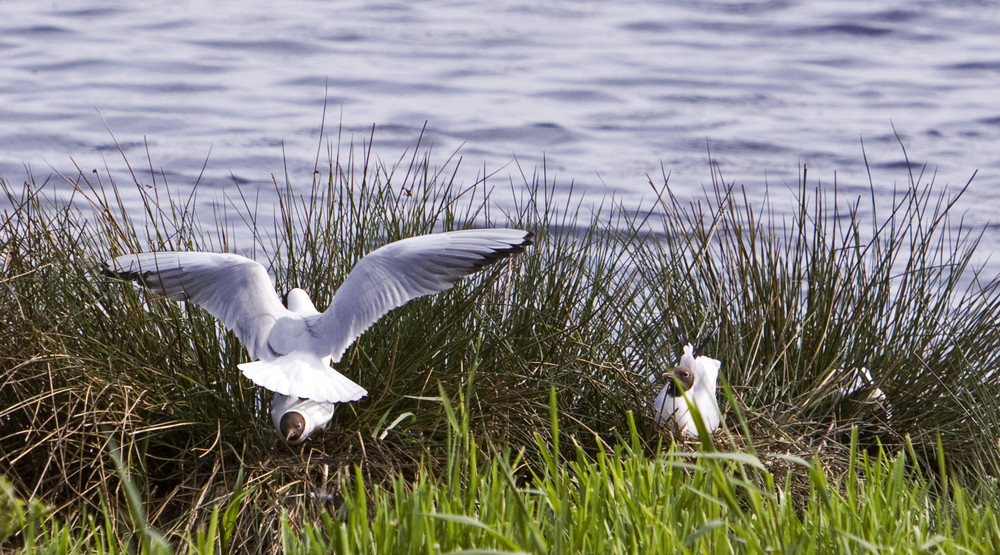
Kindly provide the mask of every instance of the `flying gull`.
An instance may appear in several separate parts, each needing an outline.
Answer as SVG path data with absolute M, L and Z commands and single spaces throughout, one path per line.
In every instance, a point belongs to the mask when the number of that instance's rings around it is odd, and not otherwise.
M 408 238 L 382 246 L 360 260 L 340 286 L 326 311 L 318 312 L 304 289 L 292 289 L 287 296 L 287 308 L 281 301 L 263 265 L 236 254 L 197 252 L 152 252 L 120 256 L 108 262 L 104 273 L 139 282 L 171 300 L 184 300 L 201 306 L 235 333 L 253 361 L 237 365 L 244 375 L 256 384 L 274 392 L 271 415 L 276 429 L 288 442 L 299 443 L 331 420 L 335 404 L 358 400 L 368 391 L 331 367 L 366 329 L 389 311 L 419 297 L 447 290 L 459 279 L 520 251 L 531 244 L 532 233 L 513 229 L 479 229 L 432 234 Z

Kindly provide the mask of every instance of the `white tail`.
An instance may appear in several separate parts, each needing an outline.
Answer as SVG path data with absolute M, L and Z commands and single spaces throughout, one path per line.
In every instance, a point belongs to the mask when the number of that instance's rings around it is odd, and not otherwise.
M 239 364 L 238 368 L 243 372 L 245 376 L 259 386 L 285 395 L 310 399 L 321 402 L 339 403 L 357 400 L 367 395 L 367 391 L 359 385 L 330 367 L 328 362 L 317 357 L 308 355 L 289 354 L 270 361 L 257 361 Z

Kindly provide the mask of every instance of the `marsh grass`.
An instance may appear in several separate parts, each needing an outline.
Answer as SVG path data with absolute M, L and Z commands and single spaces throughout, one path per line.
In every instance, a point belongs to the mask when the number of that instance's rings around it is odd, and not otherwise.
M 988 553 L 1000 547 L 997 496 L 990 488 L 968 487 L 941 474 L 928 476 L 915 467 L 916 452 L 910 446 L 892 455 L 881 448 L 870 454 L 860 449 L 856 432 L 849 441 L 846 474 L 833 479 L 816 456 L 809 461 L 790 455 L 777 455 L 804 477 L 808 492 L 798 500 L 789 479 L 777 479 L 763 460 L 749 453 L 688 452 L 670 451 L 649 457 L 635 428 L 610 450 L 602 444 L 592 453 L 575 444 L 570 457 L 562 458 L 552 442 L 538 438 L 534 446 L 544 463 L 531 469 L 527 480 L 518 480 L 518 466 L 525 466 L 524 453 L 507 447 L 479 460 L 477 440 L 468 429 L 461 404 L 449 409 L 453 438 L 445 472 L 423 464 L 414 480 L 394 477 L 390 487 L 371 487 L 359 475 L 348 485 L 341 519 L 326 513 L 312 522 L 293 522 L 289 517 L 282 518 L 282 546 L 287 553 L 454 553 L 471 551 L 485 553 L 720 553 L 733 552 L 836 553 L 929 551 Z M 559 419 L 553 416 L 552 440 L 559 441 Z M 943 482 L 950 489 L 942 495 L 939 489 Z M 943 446 L 939 445 L 939 460 L 944 461 Z M 554 394 L 551 410 L 557 414 Z
M 790 218 L 775 218 L 768 203 L 755 207 L 741 191 L 716 183 L 712 199 L 691 205 L 680 201 L 664 186 L 659 196 L 663 211 L 653 228 L 665 229 L 663 240 L 635 241 L 628 248 L 649 303 L 658 305 L 666 323 L 677 322 L 680 329 L 697 329 L 714 320 L 720 340 L 711 344 L 714 356 L 724 361 L 724 376 L 759 445 L 765 436 L 791 446 L 809 445 L 803 454 L 821 446 L 843 447 L 853 427 L 861 427 L 862 442 L 873 447 L 875 439 L 897 450 L 903 447 L 907 436 L 925 460 L 932 461 L 938 435 L 948 444 L 951 463 L 996 477 L 996 438 L 990 431 L 998 390 L 998 298 L 994 276 L 982 276 L 971 265 L 981 232 L 964 227 L 956 206 L 969 183 L 955 191 L 937 190 L 912 173 L 891 206 L 863 206 L 863 198 L 845 200 L 807 182 L 805 168 L 797 195 L 799 212 Z M 842 400 L 836 393 L 854 383 L 862 367 L 871 370 L 873 384 Z M 665 324 L 649 345 L 666 344 L 670 326 Z M 885 401 L 867 399 L 875 386 L 886 392 Z M 648 218 L 632 228 L 650 225 Z
M 160 536 L 179 550 L 265 552 L 358 547 L 381 553 L 416 545 L 539 551 L 631 551 L 656 515 L 655 538 L 682 550 L 719 544 L 737 550 L 804 545 L 810 519 L 848 518 L 874 495 L 901 471 L 908 512 L 940 502 L 943 514 L 913 513 L 913 523 L 967 546 L 968 526 L 988 526 L 997 498 L 970 493 L 997 477 L 998 294 L 969 275 L 976 238 L 960 225 L 953 196 L 913 177 L 892 204 L 864 218 L 858 198 L 845 201 L 802 176 L 797 214 L 784 220 L 718 180 L 709 196 L 692 204 L 674 197 L 666 183 L 654 186 L 660 202 L 639 214 L 608 203 L 591 212 L 538 176 L 525 181 L 505 208 L 494 204 L 485 182 L 463 189 L 416 152 L 391 164 L 378 161 L 370 144 L 334 153 L 305 188 L 275 181 L 271 197 L 239 190 L 205 223 L 195 208 L 197 191 L 173 191 L 158 174 L 133 172 L 125 185 L 96 170 L 65 176 L 74 193 L 55 198 L 44 185 L 1 183 L 10 207 L 0 221 L 0 322 L 9 333 L 0 345 L 0 466 L 15 498 L 44 501 L 51 526 L 24 530 L 15 540 L 83 551 L 157 550 Z M 236 339 L 205 313 L 101 276 L 102 261 L 121 253 L 166 249 L 225 250 L 253 256 L 271 269 L 279 290 L 303 286 L 322 307 L 358 259 L 380 245 L 402 237 L 471 226 L 518 227 L 536 232 L 533 248 L 440 294 L 417 300 L 387 315 L 346 352 L 338 369 L 370 390 L 366 399 L 340 406 L 328 430 L 300 447 L 287 447 L 272 430 L 267 412 L 269 396 L 233 370 L 246 356 Z M 677 360 L 682 336 L 701 338 L 714 329 L 708 352 L 722 360 L 726 430 L 697 444 L 670 443 L 670 431 L 654 422 L 649 405 L 661 385 L 649 380 Z M 889 405 L 834 397 L 862 366 L 869 368 Z M 843 529 L 869 543 L 883 520 L 846 523 Z M 989 508 L 971 517 L 955 516 L 961 500 Z M 837 525 L 828 527 L 829 545 L 849 546 Z M 632 494 L 640 496 L 624 512 L 612 505 Z M 586 533 L 610 525 L 608 536 Z

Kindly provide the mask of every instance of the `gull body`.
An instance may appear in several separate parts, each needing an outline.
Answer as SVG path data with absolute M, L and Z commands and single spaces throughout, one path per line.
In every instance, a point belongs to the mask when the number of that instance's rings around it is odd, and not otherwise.
M 360 260 L 340 286 L 326 311 L 319 312 L 303 289 L 291 289 L 285 307 L 274 288 L 266 269 L 256 261 L 234 254 L 195 252 L 152 252 L 116 257 L 108 263 L 106 273 L 139 282 L 172 300 L 185 300 L 201 306 L 235 333 L 253 361 L 237 365 L 244 375 L 255 383 L 276 393 L 272 405 L 272 421 L 287 441 L 300 442 L 331 419 L 334 403 L 354 401 L 368 394 L 366 390 L 331 367 L 366 329 L 389 311 L 419 297 L 447 290 L 459 279 L 522 250 L 531 243 L 531 233 L 507 228 L 458 231 L 412 237 L 382 246 Z M 297 417 L 284 418 L 290 412 L 298 413 L 304 422 L 300 435 L 293 434 Z
M 691 406 L 696 406 L 707 431 L 711 433 L 720 425 L 721 417 L 716 398 L 717 379 L 721 365 L 720 361 L 696 353 L 694 348 L 690 343 L 684 346 L 682 356 L 678 365 L 662 376 L 668 381 L 654 401 L 658 422 L 672 422 L 686 437 L 698 437 L 698 432 Z
M 290 396 L 275 392 L 272 401 L 271 416 L 275 428 L 286 441 L 292 444 L 298 444 L 303 442 L 316 431 L 323 428 L 333 418 L 335 403 L 316 400 L 294 396 Z M 286 308 L 304 318 L 320 314 L 305 291 L 299 288 L 293 288 L 285 297 Z M 332 357 L 326 356 L 321 361 L 326 367 L 330 365 Z

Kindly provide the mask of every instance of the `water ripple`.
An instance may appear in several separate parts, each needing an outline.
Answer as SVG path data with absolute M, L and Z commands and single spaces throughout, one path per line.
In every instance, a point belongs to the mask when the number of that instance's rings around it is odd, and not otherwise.
M 137 5 L 80 0 L 67 7 L 43 2 L 6 3 L 0 36 L 0 176 L 22 175 L 26 164 L 40 173 L 73 170 L 73 164 L 126 171 L 104 121 L 132 155 L 144 161 L 148 144 L 155 167 L 169 167 L 171 183 L 180 187 L 201 179 L 206 203 L 214 189 L 225 194 L 235 179 L 249 187 L 271 188 L 272 173 L 310 182 L 325 101 L 327 141 L 366 142 L 375 124 L 379 158 L 389 160 L 411 151 L 420 134 L 438 166 L 460 147 L 463 164 L 455 179 L 467 183 L 484 174 L 516 182 L 544 160 L 548 174 L 601 197 L 610 190 L 625 204 L 648 197 L 648 175 L 670 172 L 672 189 L 682 198 L 695 197 L 710 179 L 708 153 L 717 156 L 727 179 L 758 192 L 768 183 L 794 182 L 803 163 L 814 177 L 853 190 L 868 186 L 861 138 L 880 194 L 889 199 L 905 165 L 892 125 L 903 134 L 908 154 L 936 169 L 939 181 L 963 183 L 974 168 L 981 170 L 969 197 L 978 210 L 988 211 L 990 190 L 1000 190 L 1000 116 L 995 99 L 1000 86 L 1000 9 L 995 2 L 908 0 L 822 2 L 701 0 L 605 2 L 429 0 L 425 2 L 304 0 L 280 5 L 254 0 L 232 4 L 153 2 Z

